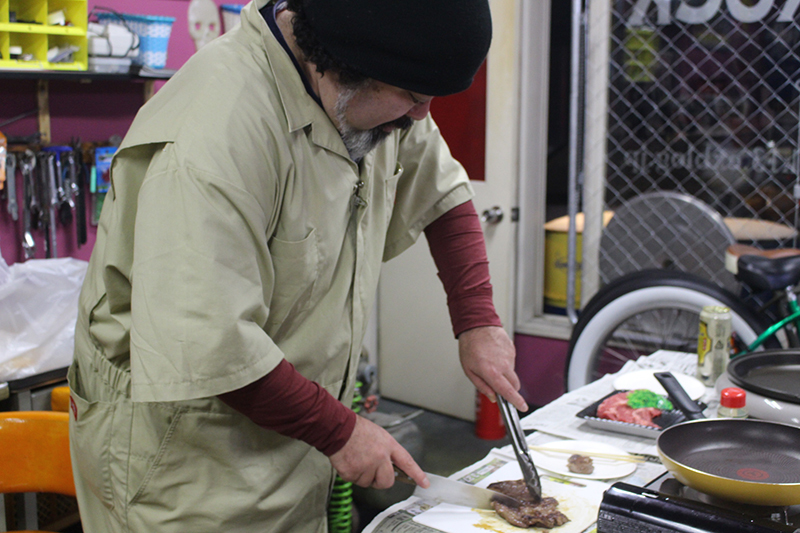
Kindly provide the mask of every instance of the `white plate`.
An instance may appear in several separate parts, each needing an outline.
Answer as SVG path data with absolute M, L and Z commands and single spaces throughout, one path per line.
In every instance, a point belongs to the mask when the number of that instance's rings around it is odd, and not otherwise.
M 590 474 L 579 474 L 570 471 L 567 466 L 567 461 L 571 454 L 560 452 L 554 452 L 539 450 L 530 450 L 530 454 L 535 466 L 564 476 L 587 479 L 614 479 L 628 476 L 635 471 L 637 464 L 633 462 L 620 461 L 611 459 L 592 457 L 594 471 Z M 589 455 L 593 453 L 607 453 L 619 455 L 630 455 L 622 449 L 615 446 L 603 443 L 588 441 L 566 440 L 547 443 L 545 447 L 555 450 L 570 450 Z
M 629 390 L 646 389 L 661 395 L 667 395 L 665 390 L 654 376 L 654 372 L 659 372 L 662 370 L 639 370 L 620 375 L 614 380 L 613 385 L 616 390 Z M 698 400 L 705 394 L 706 388 L 697 378 L 683 374 L 674 372 L 672 373 L 688 394 L 692 400 Z

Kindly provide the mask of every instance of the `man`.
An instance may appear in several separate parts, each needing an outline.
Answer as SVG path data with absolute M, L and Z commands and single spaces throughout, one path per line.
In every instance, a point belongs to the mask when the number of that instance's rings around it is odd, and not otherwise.
M 387 432 L 346 408 L 352 400 L 356 369 L 381 263 L 409 247 L 424 229 L 446 290 L 463 368 L 479 390 L 492 397 L 497 392 L 525 411 L 514 368 L 514 348 L 493 310 L 484 245 L 466 174 L 450 155 L 428 113 L 431 97 L 466 90 L 487 52 L 491 31 L 487 0 L 410 0 L 378 3 L 373 0 L 293 0 L 288 4 L 251 3 L 242 10 L 242 25 L 201 49 L 140 111 L 113 161 L 109 191 L 80 302 L 75 357 L 69 376 L 72 395 L 71 442 L 80 513 L 86 533 L 219 531 L 324 532 L 326 505 L 334 473 L 363 486 L 390 487 L 394 480 L 393 464 L 427 487 L 427 478 L 412 458 Z

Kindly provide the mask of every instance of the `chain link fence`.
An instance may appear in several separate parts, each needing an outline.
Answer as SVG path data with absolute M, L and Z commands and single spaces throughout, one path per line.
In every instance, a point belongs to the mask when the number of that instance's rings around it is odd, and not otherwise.
M 723 251 L 732 240 L 763 247 L 796 246 L 798 221 L 797 192 L 800 165 L 798 147 L 800 100 L 797 84 L 800 70 L 800 0 L 611 0 L 607 107 L 604 206 L 626 217 L 614 217 L 603 234 L 599 252 L 600 278 L 604 283 L 632 269 L 652 267 L 688 269 L 730 287 L 734 281 L 724 270 Z M 654 196 L 667 206 L 661 207 L 637 200 Z

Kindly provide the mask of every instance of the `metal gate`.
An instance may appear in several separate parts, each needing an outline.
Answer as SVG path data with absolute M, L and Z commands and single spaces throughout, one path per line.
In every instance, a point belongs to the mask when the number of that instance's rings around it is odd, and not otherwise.
M 800 156 L 798 152 L 800 100 L 797 83 L 800 76 L 800 0 L 587 0 L 581 30 L 576 33 L 582 52 L 581 71 L 572 75 L 581 81 L 584 110 L 577 132 L 581 140 L 577 182 L 587 219 L 600 223 L 602 210 L 618 210 L 641 195 L 666 190 L 694 197 L 721 215 L 739 241 L 764 247 L 797 245 Z M 630 261 L 625 252 L 638 244 L 628 236 L 616 241 L 595 228 L 584 232 L 583 302 L 601 284 L 622 273 L 613 263 Z M 677 253 L 693 253 L 694 241 L 682 242 L 679 237 L 671 243 Z M 675 219 L 662 219 L 665 228 L 674 225 Z M 716 278 L 711 266 L 705 275 Z

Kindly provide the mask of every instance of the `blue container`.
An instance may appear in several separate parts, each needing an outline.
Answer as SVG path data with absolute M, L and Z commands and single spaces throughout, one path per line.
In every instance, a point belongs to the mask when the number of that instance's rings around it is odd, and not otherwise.
M 222 4 L 221 7 L 223 27 L 223 32 L 227 32 L 240 22 L 240 13 L 244 5 L 236 4 Z
M 97 13 L 98 22 L 102 24 L 120 23 L 120 17 L 130 30 L 137 34 L 140 40 L 138 54 L 134 59 L 134 63 L 156 69 L 165 68 L 166 64 L 168 44 L 171 31 L 175 18 L 173 17 L 116 13 Z

